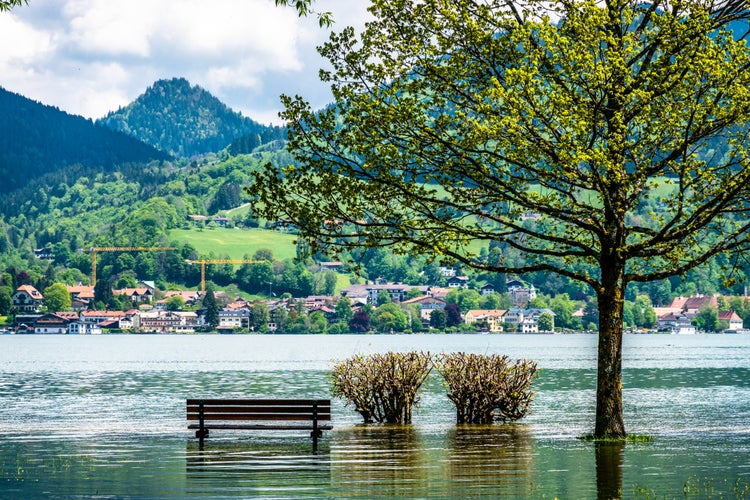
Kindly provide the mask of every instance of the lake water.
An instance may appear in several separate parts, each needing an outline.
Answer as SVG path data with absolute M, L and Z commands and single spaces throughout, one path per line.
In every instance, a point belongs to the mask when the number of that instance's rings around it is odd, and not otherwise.
M 634 335 L 624 338 L 624 400 L 627 431 L 652 437 L 651 442 L 599 445 L 576 439 L 593 429 L 596 370 L 596 335 L 497 335 L 327 336 L 193 335 L 13 336 L 0 336 L 0 498 L 315 498 L 398 497 L 610 498 L 750 498 L 750 335 L 659 336 Z M 315 455 L 305 433 L 214 431 L 202 451 L 185 422 L 185 399 L 195 397 L 330 397 L 328 375 L 333 362 L 355 354 L 390 351 L 406 351 L 498 353 L 537 361 L 541 370 L 532 414 L 518 423 L 489 426 L 455 426 L 453 409 L 437 375 L 425 386 L 411 426 L 361 426 L 359 414 L 334 399 L 333 431 L 326 432 Z

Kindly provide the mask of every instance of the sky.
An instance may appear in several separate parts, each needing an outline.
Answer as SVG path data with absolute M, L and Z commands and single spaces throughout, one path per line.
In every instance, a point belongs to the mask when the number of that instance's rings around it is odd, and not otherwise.
M 332 101 L 327 86 L 318 80 L 318 70 L 326 64 L 314 49 L 327 39 L 330 29 L 320 28 L 316 16 L 300 19 L 293 8 L 276 7 L 274 0 L 30 0 L 28 4 L 0 14 L 0 87 L 70 113 L 96 119 L 132 102 L 157 80 L 182 77 L 212 93 L 231 108 L 263 124 L 281 124 L 279 94 L 302 95 L 317 109 Z M 360 29 L 366 16 L 366 0 L 316 0 L 315 9 L 333 13 L 335 23 L 331 29 L 339 31 L 350 24 Z

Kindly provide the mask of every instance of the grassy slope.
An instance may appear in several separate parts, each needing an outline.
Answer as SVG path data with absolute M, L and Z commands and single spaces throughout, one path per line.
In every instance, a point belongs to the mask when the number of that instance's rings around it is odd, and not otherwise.
M 186 242 L 193 246 L 202 256 L 207 257 L 212 251 L 215 258 L 243 259 L 247 256 L 252 257 L 255 251 L 264 248 L 271 249 L 275 259 L 282 260 L 294 258 L 296 254 L 296 247 L 293 241 L 296 236 L 286 233 L 262 229 L 251 229 L 247 230 L 218 228 L 197 229 L 177 229 L 170 231 L 169 238 L 180 243 Z
M 169 236 L 171 240 L 188 243 L 195 247 L 202 256 L 207 256 L 212 250 L 216 257 L 221 258 L 225 256 L 234 259 L 243 259 L 245 255 L 252 256 L 255 251 L 262 248 L 272 249 L 274 257 L 279 260 L 291 259 L 296 256 L 296 247 L 293 241 L 295 236 L 291 234 L 261 229 L 252 229 L 248 230 L 214 228 L 208 229 L 172 230 Z M 347 288 L 351 284 L 349 276 L 342 274 L 338 274 L 335 294 L 338 295 L 342 289 Z M 264 297 L 245 294 L 233 287 L 230 295 L 256 299 Z

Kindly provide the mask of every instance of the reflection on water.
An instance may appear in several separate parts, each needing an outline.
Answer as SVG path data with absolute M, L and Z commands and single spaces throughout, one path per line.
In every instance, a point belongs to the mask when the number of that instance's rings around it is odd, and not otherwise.
M 485 495 L 494 492 L 502 492 L 505 497 L 523 498 L 531 495 L 534 491 L 535 480 L 534 453 L 532 434 L 528 426 L 515 424 L 505 425 L 459 425 L 450 430 L 448 434 L 448 446 L 446 452 L 447 476 L 452 492 L 459 496 L 463 493 L 474 495 Z
M 367 496 L 368 492 L 376 492 L 381 496 L 414 496 L 428 489 L 429 476 L 426 472 L 428 465 L 428 450 L 421 436 L 412 426 L 394 425 L 372 426 L 361 425 L 346 429 L 336 440 L 331 451 L 332 461 L 336 464 L 333 471 L 332 484 L 340 495 L 349 492 L 352 496 Z
M 305 496 L 305 491 L 309 494 L 319 494 L 322 488 L 331 484 L 331 461 L 323 446 L 318 453 L 311 453 L 311 446 L 303 439 L 291 440 L 247 440 L 240 437 L 238 441 L 220 441 L 216 443 L 209 440 L 202 451 L 193 440 L 188 445 L 186 451 L 186 493 L 190 496 L 206 496 L 220 492 L 225 495 L 236 493 L 242 496 L 284 497 Z
M 595 338 L 590 336 L 416 336 L 198 336 L 0 337 L 0 499 L 12 498 L 311 498 L 396 497 L 615 498 L 747 497 L 750 467 L 750 336 L 707 336 L 691 338 L 641 336 L 626 338 L 623 376 L 626 426 L 633 432 L 652 435 L 652 443 L 619 445 L 586 443 L 575 438 L 592 429 L 595 398 Z M 333 431 L 326 432 L 314 454 L 307 433 L 216 432 L 200 451 L 185 419 L 185 399 L 192 397 L 326 397 L 330 395 L 328 375 L 332 361 L 355 353 L 391 350 L 443 351 L 458 350 L 536 359 L 542 369 L 532 414 L 517 425 L 455 426 L 455 412 L 438 378 L 427 381 L 412 426 L 363 426 L 358 415 L 339 400 L 333 400 Z
M 595 443 L 596 471 L 597 498 L 601 500 L 617 499 L 622 498 L 623 468 L 623 460 L 625 443 L 619 442 L 606 442 L 604 443 Z

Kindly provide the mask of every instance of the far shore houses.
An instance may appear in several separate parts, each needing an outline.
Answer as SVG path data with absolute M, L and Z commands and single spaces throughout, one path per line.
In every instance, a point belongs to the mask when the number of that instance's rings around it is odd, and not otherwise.
M 675 297 L 669 306 L 654 308 L 657 318 L 657 331 L 665 333 L 684 334 L 696 334 L 697 330 L 693 323 L 693 319 L 705 308 L 717 310 L 718 321 L 725 322 L 727 326 L 726 331 L 737 332 L 743 330 L 743 320 L 735 311 L 726 309 L 719 310 L 719 298 L 715 295 L 699 295 L 690 297 Z
M 95 310 L 93 286 L 67 286 L 72 305 L 69 311 L 46 311 L 43 294 L 31 285 L 20 285 L 12 295 L 16 326 L 20 332 L 47 334 L 98 334 L 106 332 L 171 333 L 193 333 L 207 328 L 202 302 L 206 292 L 186 290 L 158 292 L 153 282 L 141 281 L 136 287 L 113 290 L 113 294 L 128 298 L 132 308 L 126 311 Z M 289 315 L 310 315 L 315 312 L 323 315 L 329 327 L 339 321 L 336 310 L 337 302 L 345 296 L 355 310 L 362 307 L 376 308 L 386 295 L 389 301 L 418 312 L 423 329 L 429 329 L 434 310 L 447 309 L 446 296 L 457 288 L 464 288 L 466 280 L 454 280 L 460 287 L 416 286 L 379 280 L 368 284 L 354 284 L 341 291 L 340 296 L 314 296 L 299 298 L 280 298 L 251 302 L 238 298 L 233 300 L 223 292 L 216 292 L 217 301 L 221 304 L 216 327 L 219 332 L 249 332 L 257 328 L 272 332 L 277 331 Z M 539 333 L 555 330 L 555 313 L 549 309 L 528 307 L 528 303 L 537 295 L 534 288 L 514 279 L 508 282 L 508 293 L 514 306 L 507 309 L 475 309 L 462 312 L 462 322 L 472 327 L 467 330 L 485 333 Z M 728 304 L 728 299 L 715 296 L 676 297 L 668 307 L 654 308 L 657 318 L 656 330 L 664 333 L 697 334 L 694 318 L 705 308 L 715 309 L 725 331 L 732 332 L 744 331 L 742 318 L 734 311 L 718 306 Z M 254 318 L 253 308 L 259 302 L 267 311 L 268 320 L 261 320 L 261 326 Z M 473 288 L 481 295 L 495 293 L 494 286 L 487 284 Z M 188 310 L 175 310 L 170 298 L 180 296 Z M 333 268 L 340 263 L 329 263 Z

